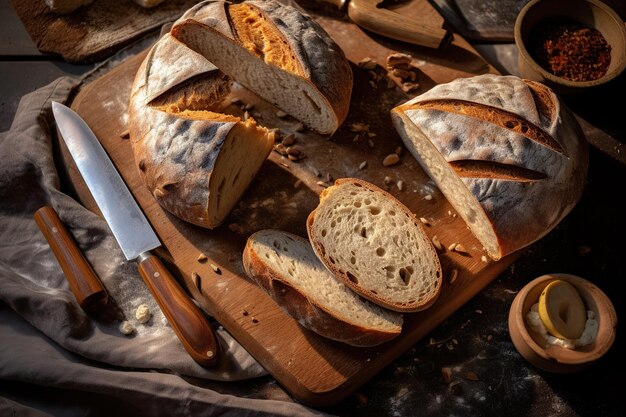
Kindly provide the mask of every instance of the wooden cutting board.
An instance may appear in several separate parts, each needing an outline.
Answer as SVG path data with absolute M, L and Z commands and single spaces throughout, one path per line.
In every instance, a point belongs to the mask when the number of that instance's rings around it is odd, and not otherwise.
M 223 226 L 210 231 L 184 222 L 163 211 L 140 181 L 127 137 L 127 105 L 132 79 L 145 53 L 126 61 L 80 90 L 71 105 L 89 124 L 111 157 L 166 248 L 161 254 L 171 265 L 182 283 L 205 310 L 220 322 L 276 379 L 298 401 L 315 407 L 329 406 L 343 399 L 410 348 L 482 289 L 513 262 L 515 254 L 497 262 L 486 262 L 480 245 L 454 210 L 405 149 L 402 153 L 400 164 L 383 167 L 382 159 L 403 145 L 392 125 L 389 110 L 409 97 L 399 89 L 388 87 L 386 79 L 373 81 L 368 72 L 353 64 L 355 81 L 350 113 L 347 120 L 331 139 L 308 132 L 296 132 L 297 143 L 306 157 L 294 163 L 274 151 Z M 453 243 L 462 243 L 468 253 L 445 250 L 439 252 L 444 274 L 443 292 L 435 305 L 426 311 L 405 315 L 404 331 L 397 339 L 374 348 L 357 348 L 322 338 L 302 328 L 276 305 L 261 289 L 248 280 L 242 266 L 241 257 L 246 238 L 255 231 L 266 228 L 283 229 L 306 237 L 305 218 L 317 205 L 319 192 L 334 179 L 352 176 L 362 178 L 388 190 L 428 223 L 426 230 L 430 237 L 436 235 L 446 248 Z M 352 64 L 369 57 L 384 65 L 387 55 L 392 52 L 411 53 L 420 66 L 419 81 L 421 93 L 437 84 L 464 77 L 495 71 L 458 35 L 445 51 L 438 51 L 392 42 L 367 33 L 340 17 L 312 13 L 344 50 Z M 283 134 L 294 132 L 298 122 L 290 118 L 278 119 L 275 109 L 244 89 L 237 89 L 238 97 L 255 106 L 248 112 L 265 126 L 279 128 Z M 69 176 L 81 201 L 89 208 L 97 210 L 77 171 L 66 157 Z M 194 271 L 200 278 L 199 289 L 190 278 Z M 207 263 L 197 262 L 200 252 L 210 257 Z M 232 105 L 228 110 L 242 115 L 241 106 Z M 357 132 L 359 123 L 368 125 L 367 132 Z M 449 283 L 454 269 L 459 273 L 456 281 Z
M 63 15 L 52 12 L 43 0 L 32 1 L 12 0 L 12 6 L 41 53 L 59 55 L 65 60 L 72 63 L 92 63 L 108 57 L 139 38 L 178 18 L 199 0 L 168 0 L 152 8 L 144 8 L 129 0 L 95 0 L 90 4 L 82 7 L 73 12 Z

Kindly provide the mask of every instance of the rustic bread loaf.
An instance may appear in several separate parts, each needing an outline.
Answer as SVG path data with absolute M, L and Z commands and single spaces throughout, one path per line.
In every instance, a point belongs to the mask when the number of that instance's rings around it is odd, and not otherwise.
M 401 312 L 414 312 L 428 308 L 437 300 L 441 289 L 442 273 L 438 256 L 430 240 L 426 235 L 421 223 L 410 210 L 393 196 L 372 184 L 355 178 L 344 178 L 336 181 L 334 185 L 321 192 L 319 205 L 310 214 L 307 220 L 307 232 L 315 252 L 326 267 L 355 292 L 377 304 L 389 309 Z
M 172 35 L 205 57 L 233 79 L 319 133 L 332 134 L 344 120 L 348 112 L 353 83 L 352 72 L 344 53 L 318 24 L 307 15 L 294 8 L 272 0 L 252 0 L 237 4 L 216 0 L 208 0 L 200 3 L 186 12 L 172 27 Z
M 307 240 L 292 234 L 276 230 L 262 230 L 250 235 L 243 253 L 243 262 L 247 275 L 268 293 L 278 305 L 294 318 L 304 327 L 324 337 L 356 346 L 375 346 L 394 338 L 400 334 L 403 321 L 402 314 L 387 310 L 361 298 L 337 279 L 320 261 L 316 256 Z
M 429 91 L 395 108 L 391 112 L 394 124 L 406 146 L 464 220 L 494 261 L 534 243 L 554 228 L 575 206 L 583 191 L 588 165 L 588 146 L 583 133 L 575 118 L 554 93 L 544 85 L 516 77 L 489 74 L 456 80 L 433 88 Z
M 151 49 L 139 68 L 131 90 L 129 113 L 130 136 L 135 159 L 142 180 L 162 207 L 181 219 L 208 228 L 213 228 L 221 224 L 252 180 L 271 150 L 274 142 L 274 134 L 259 126 L 251 118 L 244 121 L 237 117 L 214 112 L 230 90 L 230 80 L 210 62 L 166 33 Z

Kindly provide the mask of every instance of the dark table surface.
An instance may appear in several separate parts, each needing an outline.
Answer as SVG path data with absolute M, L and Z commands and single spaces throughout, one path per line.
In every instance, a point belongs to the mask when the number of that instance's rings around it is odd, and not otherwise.
M 518 291 L 528 282 L 541 275 L 558 272 L 576 274 L 591 281 L 601 288 L 613 302 L 620 323 L 623 319 L 626 300 L 626 273 L 623 262 L 626 205 L 622 195 L 626 189 L 626 137 L 623 125 L 623 104 L 610 104 L 625 92 L 623 80 L 616 90 L 588 97 L 564 97 L 565 101 L 576 113 L 590 143 L 590 167 L 585 191 L 578 205 L 551 233 L 528 249 L 511 267 L 414 347 L 339 404 L 323 411 L 343 416 L 475 416 L 625 416 L 626 411 L 620 353 L 624 351 L 624 339 L 619 325 L 615 344 L 606 355 L 586 370 L 573 374 L 551 374 L 533 367 L 518 354 L 510 339 L 507 321 L 510 305 Z M 57 57 L 41 55 L 8 1 L 0 0 L 0 131 L 8 131 L 21 97 L 63 75 L 80 75 L 92 69 L 94 64 L 82 65 L 70 64 Z M 517 74 L 517 51 L 512 43 L 486 43 L 473 44 L 479 52 L 502 73 Z M 293 401 L 269 376 L 240 386 L 246 396 Z M 53 389 L 37 390 L 38 403 L 57 409 L 63 395 Z M 29 388 L 15 384 L 11 386 L 4 385 L 0 395 L 12 395 Z M 444 381 L 441 368 L 451 368 L 451 382 Z M 231 387 L 214 385 L 217 391 L 238 393 Z

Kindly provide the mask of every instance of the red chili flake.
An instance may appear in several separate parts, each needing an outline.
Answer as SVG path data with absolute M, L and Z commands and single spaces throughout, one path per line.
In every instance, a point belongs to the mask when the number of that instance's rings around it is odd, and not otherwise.
M 601 33 L 596 29 L 567 18 L 561 16 L 542 20 L 531 33 L 529 39 L 530 51 L 535 59 L 544 69 L 557 76 L 573 81 L 589 81 L 597 79 L 605 75 L 610 62 L 611 47 Z

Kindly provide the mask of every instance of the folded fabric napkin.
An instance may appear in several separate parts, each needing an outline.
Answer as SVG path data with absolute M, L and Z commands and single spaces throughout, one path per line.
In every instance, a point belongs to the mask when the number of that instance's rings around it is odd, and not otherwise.
M 88 210 L 62 190 L 54 159 L 57 137 L 51 110 L 51 101 L 65 102 L 74 88 L 80 85 L 81 79 L 63 77 L 22 98 L 10 130 L 0 134 L 0 395 L 0 414 L 10 410 L 15 415 L 42 415 L 22 397 L 9 399 L 8 393 L 25 390 L 6 388 L 9 382 L 87 393 L 101 399 L 116 400 L 115 405 L 109 404 L 116 414 L 151 415 L 277 415 L 304 416 L 321 414 L 293 402 L 252 399 L 221 394 L 190 381 L 194 379 L 224 381 L 226 385 L 267 375 L 266 371 L 222 328 L 214 322 L 225 353 L 219 366 L 209 369 L 201 367 L 187 353 L 166 320 L 138 273 L 136 264 L 126 260 L 103 219 Z M 34 212 L 43 205 L 52 205 L 79 245 L 109 293 L 112 314 L 96 318 L 86 314 L 77 303 L 55 257 L 33 218 Z M 147 304 L 153 317 L 142 325 L 134 316 L 140 304 Z M 123 320 L 129 321 L 135 329 L 131 335 L 124 335 L 119 328 Z M 62 415 L 86 415 L 79 405 L 63 411 Z

